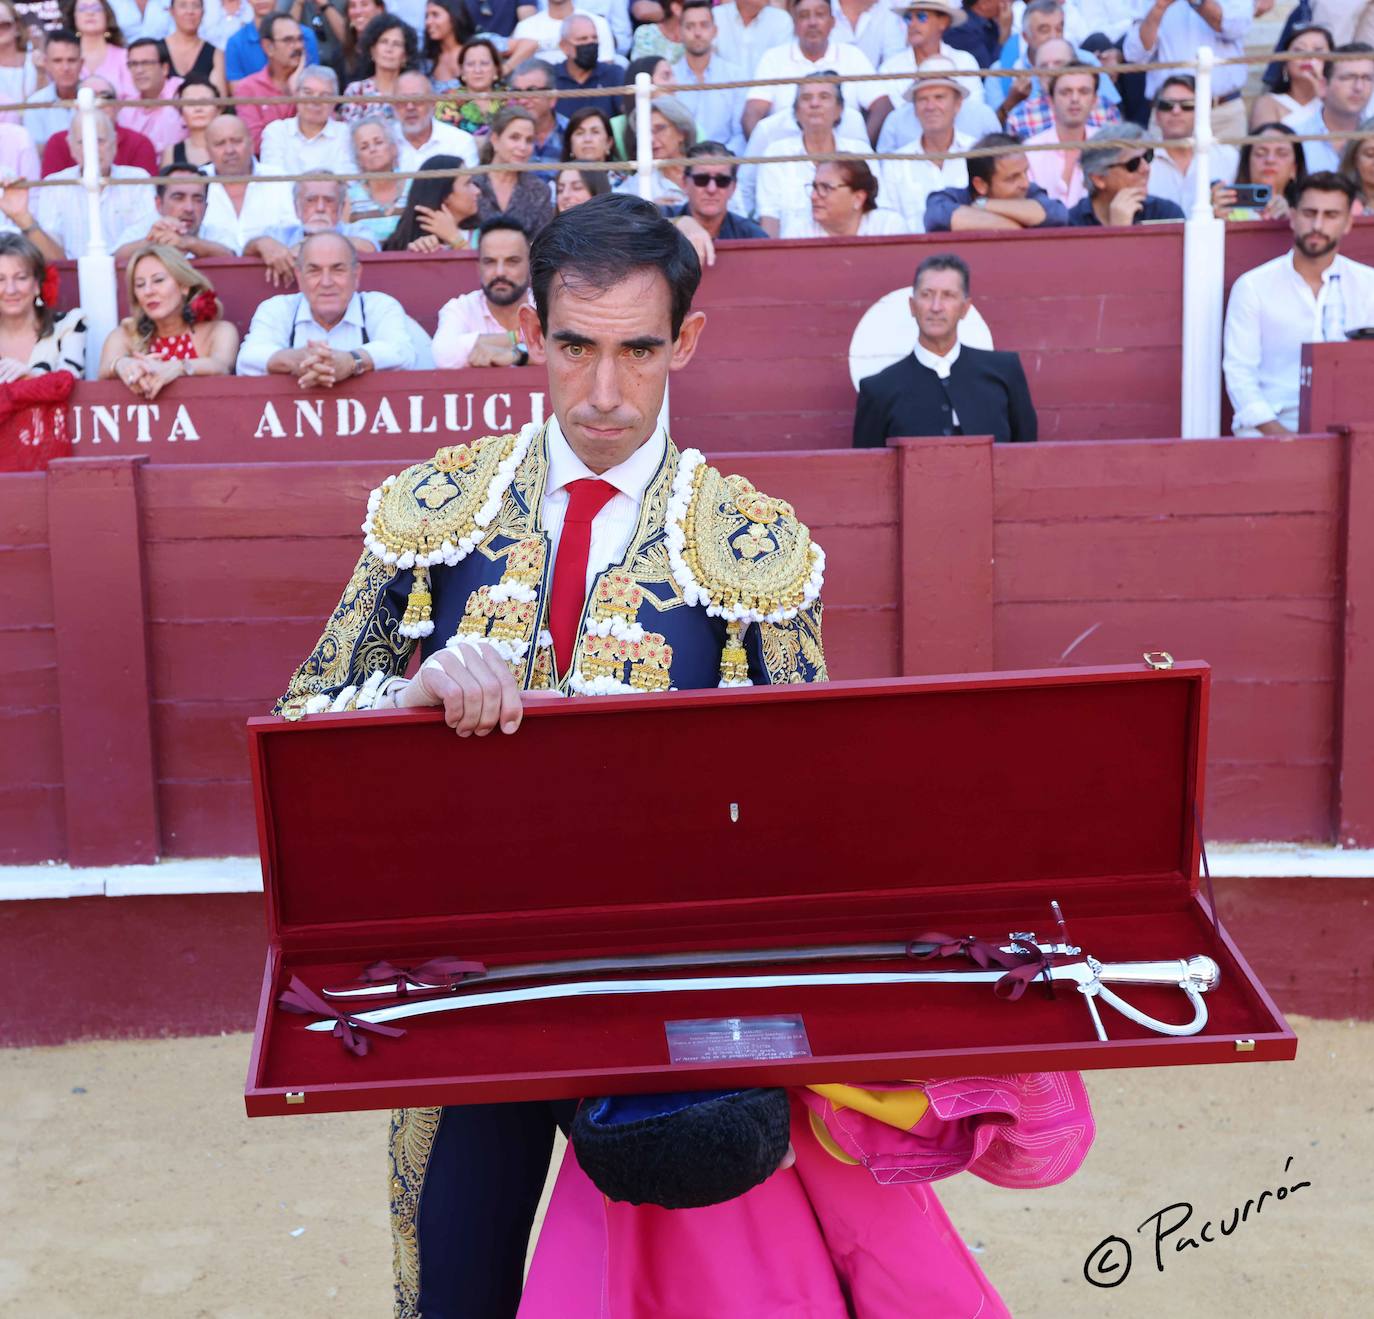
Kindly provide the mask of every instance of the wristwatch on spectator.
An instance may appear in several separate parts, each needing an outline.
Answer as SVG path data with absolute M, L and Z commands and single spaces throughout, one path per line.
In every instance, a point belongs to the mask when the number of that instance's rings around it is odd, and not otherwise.
M 986 196 L 979 196 L 974 199 L 972 205 L 977 209 L 983 210 L 987 209 L 989 198 Z
M 359 349 L 353 349 L 348 351 L 353 361 L 354 365 L 353 375 L 358 376 L 364 374 L 367 368 L 367 360 Z

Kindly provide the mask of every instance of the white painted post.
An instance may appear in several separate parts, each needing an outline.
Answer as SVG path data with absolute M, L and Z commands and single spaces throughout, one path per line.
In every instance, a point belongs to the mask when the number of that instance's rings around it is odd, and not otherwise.
M 639 196 L 645 200 L 653 201 L 653 171 L 651 109 L 651 80 L 649 74 L 641 72 L 635 78 L 635 130 L 637 151 L 636 162 L 636 182 Z
M 80 303 L 87 323 L 86 379 L 96 379 L 103 343 L 118 321 L 115 267 L 113 255 L 107 251 L 103 232 L 100 203 L 101 187 L 97 125 L 94 93 L 88 86 L 78 90 L 77 101 L 83 151 L 82 185 L 86 193 L 88 212 L 88 238 L 86 250 L 78 256 L 77 265 Z
M 1197 51 L 1194 146 L 1195 183 L 1184 231 L 1181 403 L 1181 431 L 1184 438 L 1215 438 L 1220 435 L 1222 338 L 1224 290 L 1225 222 L 1215 217 L 1211 206 L 1212 92 L 1213 50 L 1207 45 Z

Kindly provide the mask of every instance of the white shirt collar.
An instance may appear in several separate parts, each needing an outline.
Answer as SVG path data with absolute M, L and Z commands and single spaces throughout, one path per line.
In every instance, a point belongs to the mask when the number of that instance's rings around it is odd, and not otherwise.
M 354 293 L 343 315 L 332 329 L 336 329 L 345 324 L 361 327 L 364 322 L 359 292 Z M 319 325 L 305 296 L 301 294 L 295 317 L 294 324 L 305 322 Z
M 919 364 L 933 371 L 942 379 L 948 378 L 951 368 L 960 355 L 961 346 L 957 338 L 953 347 L 944 357 L 940 356 L 926 349 L 918 340 L 914 349 L 915 358 Z
M 623 462 L 598 475 L 590 470 L 575 453 L 561 430 L 557 417 L 553 415 L 548 422 L 548 444 L 549 462 L 545 494 L 550 494 L 563 489 L 573 481 L 581 479 L 599 479 L 607 482 L 638 505 L 642 500 L 648 485 L 661 464 L 666 450 L 667 435 L 662 425 Z

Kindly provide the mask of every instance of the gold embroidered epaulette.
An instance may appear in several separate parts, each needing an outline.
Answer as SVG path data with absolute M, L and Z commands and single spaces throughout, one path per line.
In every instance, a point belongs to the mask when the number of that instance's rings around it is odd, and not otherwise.
M 707 464 L 699 451 L 691 449 L 682 452 L 667 512 L 666 541 L 673 573 L 689 604 L 705 605 L 707 612 L 730 622 L 732 640 L 743 625 L 756 622 L 783 623 L 820 597 L 826 557 L 788 503 L 760 493 L 742 476 L 724 476 Z
M 405 637 L 423 637 L 433 633 L 428 568 L 438 564 L 456 565 L 470 553 L 499 511 L 505 494 L 537 428 L 528 426 L 517 435 L 489 436 L 467 443 L 440 449 L 434 458 L 386 479 L 370 496 L 363 529 L 365 546 L 380 561 L 399 570 L 414 569 L 413 585 L 399 630 Z

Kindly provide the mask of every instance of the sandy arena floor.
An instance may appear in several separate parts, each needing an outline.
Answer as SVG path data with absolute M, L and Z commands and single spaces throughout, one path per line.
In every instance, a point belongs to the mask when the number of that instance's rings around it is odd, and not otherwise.
M 0 1314 L 11 1319 L 383 1319 L 391 1313 L 384 1169 L 385 1115 L 377 1113 L 247 1121 L 240 1098 L 249 1040 L 237 1037 L 84 1045 L 0 1053 Z M 1090 1073 L 1099 1134 L 1084 1171 L 1061 1188 L 1024 1194 L 994 1188 L 967 1176 L 942 1185 L 952 1214 L 1017 1316 L 1304 1318 L 1369 1314 L 1365 1277 L 1374 1198 L 1368 1173 L 1374 1162 L 1374 1025 L 1294 1020 L 1302 1042 L 1297 1063 Z M 1155 1269 L 1152 1215 L 1180 1201 L 1194 1205 L 1193 1228 L 1260 1194 L 1309 1181 L 1281 1202 L 1272 1198 L 1231 1236 L 1179 1252 L 1166 1240 L 1162 1274 Z M 1134 1263 L 1123 1283 L 1108 1292 L 1085 1282 L 1084 1262 L 1100 1241 L 1114 1233 L 1130 1245 Z M 1125 1260 L 1121 1244 L 1101 1263 Z

